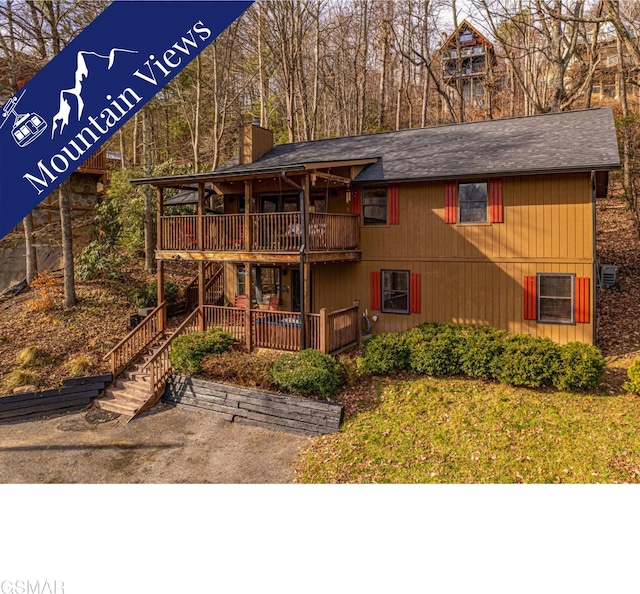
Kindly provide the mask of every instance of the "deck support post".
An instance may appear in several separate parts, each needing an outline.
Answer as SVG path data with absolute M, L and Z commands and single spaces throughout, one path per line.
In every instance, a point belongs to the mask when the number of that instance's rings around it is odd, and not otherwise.
M 206 329 L 206 324 L 204 315 L 205 293 L 205 281 L 206 283 L 205 274 L 206 262 L 201 260 L 198 264 L 198 308 L 201 314 L 198 319 L 199 331 L 203 333 Z
M 246 297 L 245 324 L 245 343 L 247 352 L 251 352 L 252 348 L 252 326 L 251 313 L 252 291 L 253 269 L 253 265 L 248 262 L 245 266 L 245 293 Z
M 252 238 L 251 237 L 251 220 L 250 216 L 253 211 L 253 186 L 250 180 L 245 182 L 245 192 L 244 196 L 245 200 L 244 217 L 244 230 L 243 234 L 244 238 L 244 249 L 247 253 L 251 251 Z
M 157 306 L 161 305 L 165 300 L 164 283 L 164 260 L 157 260 L 157 267 L 156 271 L 157 281 Z M 158 319 L 158 329 L 164 338 L 166 327 L 166 307 L 159 312 Z
M 198 195 L 197 218 L 197 249 L 202 252 L 204 248 L 204 202 L 205 200 L 204 183 L 198 183 Z M 199 305 L 202 306 L 203 302 Z
M 319 345 L 319 350 L 323 353 L 328 354 L 330 346 L 329 333 L 330 333 L 328 316 L 328 312 L 326 308 L 321 308 L 319 311 L 319 337 L 318 341 Z
M 301 263 L 302 293 L 301 313 L 302 315 L 301 325 L 303 330 L 301 345 L 302 349 L 308 348 L 310 343 L 310 329 L 309 318 L 311 297 L 310 292 L 310 265 L 304 257 L 307 251 L 308 221 L 308 217 L 310 201 L 310 187 L 309 176 L 307 175 L 302 178 L 301 213 L 302 248 L 300 258 Z
M 156 191 L 157 201 L 157 210 L 156 233 L 156 245 L 157 249 L 163 249 L 164 245 L 163 244 L 162 229 L 163 205 L 164 200 L 163 197 L 163 187 L 158 187 Z

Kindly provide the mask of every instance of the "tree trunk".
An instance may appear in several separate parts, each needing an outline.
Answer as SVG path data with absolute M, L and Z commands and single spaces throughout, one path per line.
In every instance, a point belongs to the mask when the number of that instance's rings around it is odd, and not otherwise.
M 149 272 L 155 274 L 156 270 L 154 254 L 154 223 L 153 218 L 154 206 L 154 195 L 152 187 L 148 185 L 145 188 L 145 207 L 144 228 L 145 250 L 145 269 Z M 151 139 L 151 120 L 150 113 L 148 108 L 143 108 L 143 134 L 144 156 L 144 163 L 145 175 L 149 178 L 152 174 Z
M 30 285 L 37 273 L 37 253 L 33 237 L 34 229 L 32 211 L 23 219 L 23 223 L 25 235 L 25 251 L 26 275 L 27 283 Z
M 70 308 L 76 305 L 76 296 L 74 274 L 74 266 L 71 215 L 69 195 L 70 191 L 70 180 L 65 180 L 59 188 L 59 202 L 62 237 L 62 247 L 64 267 L 64 304 L 65 308 Z

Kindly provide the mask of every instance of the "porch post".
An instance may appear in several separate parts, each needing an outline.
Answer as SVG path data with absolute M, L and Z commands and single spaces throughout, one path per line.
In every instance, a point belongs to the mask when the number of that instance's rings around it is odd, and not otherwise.
M 251 285 L 253 276 L 252 271 L 253 265 L 248 262 L 245 266 L 245 273 L 246 271 L 245 282 L 246 308 L 245 313 L 245 343 L 247 351 L 251 353 L 252 347 L 252 330 L 251 309 L 252 287 Z M 245 204 L 245 211 L 246 209 L 246 202 Z
M 164 286 L 164 261 L 160 259 L 157 263 L 157 305 L 162 304 L 165 299 Z M 166 308 L 164 311 L 160 311 L 158 317 L 159 329 L 164 337 L 166 326 Z
M 253 202 L 252 181 L 248 179 L 245 183 L 245 195 L 244 230 L 244 251 L 249 252 L 251 251 L 251 222 L 250 215 L 253 211 Z
M 198 307 L 200 312 L 199 323 L 199 331 L 203 332 L 206 328 L 205 316 L 204 315 L 205 293 L 205 273 L 206 261 L 198 261 Z
M 197 223 L 197 249 L 202 252 L 204 248 L 204 203 L 205 199 L 204 188 L 204 183 L 198 183 L 198 199 L 197 216 L 198 214 Z
M 156 233 L 156 249 L 160 250 L 163 249 L 162 225 L 163 207 L 163 188 L 158 186 L 156 190 L 157 200 L 157 210 Z
M 321 352 L 326 354 L 329 353 L 330 343 L 329 337 L 330 329 L 329 330 L 328 312 L 326 308 L 321 308 L 319 311 L 319 349 Z
M 301 345 L 303 349 L 308 348 L 310 341 L 310 328 L 309 324 L 310 302 L 310 265 L 305 259 L 302 267 L 303 281 L 302 318 L 302 322 L 304 329 L 304 344 Z M 309 205 L 310 203 L 310 193 L 309 176 L 305 175 L 302 180 L 303 196 L 304 198 L 301 205 L 302 212 L 301 217 L 303 245 L 305 246 L 305 253 L 307 250 L 306 242 L 307 238 Z M 305 255 L 301 253 L 301 258 Z

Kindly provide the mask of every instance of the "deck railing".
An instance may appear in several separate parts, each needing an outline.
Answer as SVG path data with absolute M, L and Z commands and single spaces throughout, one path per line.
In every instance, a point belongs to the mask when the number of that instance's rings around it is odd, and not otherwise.
M 231 214 L 229 215 L 204 215 L 200 227 L 198 215 L 167 216 L 161 217 L 161 236 L 158 243 L 161 250 L 190 251 L 197 250 L 227 252 L 232 251 L 245 251 L 246 245 L 244 234 L 244 214 Z M 263 252 L 299 252 L 302 242 L 301 212 L 281 212 L 279 213 L 257 213 L 249 215 L 249 226 L 251 238 L 249 245 L 250 251 Z M 359 242 L 359 219 L 356 215 L 327 213 L 309 213 L 307 240 L 307 251 L 340 251 L 357 249 Z M 199 228 L 203 229 L 203 239 L 198 241 Z
M 149 384 L 151 397 L 138 412 L 149 409 L 157 401 L 164 391 L 166 381 L 172 370 L 172 366 L 169 357 L 174 339 L 185 334 L 191 334 L 199 331 L 200 327 L 200 319 L 202 314 L 200 310 L 196 309 L 189 315 L 169 338 L 166 342 L 151 358 L 143 367 L 143 371 L 149 370 Z
M 120 373 L 153 342 L 164 335 L 164 331 L 166 322 L 166 302 L 163 302 L 150 314 L 110 351 L 105 355 L 104 360 L 110 359 L 111 363 L 111 372 L 115 381 L 116 376 Z
M 296 351 L 300 350 L 300 334 L 301 314 L 297 312 L 271 311 L 251 310 L 251 320 L 252 344 L 256 347 L 290 351 Z
M 215 327 L 219 327 L 233 335 L 234 340 L 241 341 L 245 340 L 247 325 L 247 312 L 246 308 L 226 307 L 210 305 L 205 305 L 203 309 L 206 328 Z
M 352 344 L 357 342 L 359 337 L 359 317 L 358 306 L 356 305 L 350 307 L 327 313 L 328 331 L 328 350 L 325 352 L 333 352 L 347 345 Z
M 205 268 L 205 304 L 216 305 L 224 294 L 224 281 L 223 268 L 221 263 L 209 261 Z M 198 304 L 198 276 L 196 276 L 187 287 L 185 291 L 186 299 L 186 306 L 189 311 Z

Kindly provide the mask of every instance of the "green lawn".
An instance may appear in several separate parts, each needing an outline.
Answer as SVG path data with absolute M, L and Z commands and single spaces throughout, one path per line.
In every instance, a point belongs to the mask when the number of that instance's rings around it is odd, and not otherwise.
M 640 397 L 622 393 L 611 396 L 517 389 L 495 383 L 458 379 L 440 380 L 423 378 L 410 381 L 388 380 L 380 384 L 381 396 L 376 408 L 357 414 L 345 423 L 340 433 L 318 438 L 302 454 L 297 468 L 299 482 L 312 483 L 603 483 L 640 482 Z

